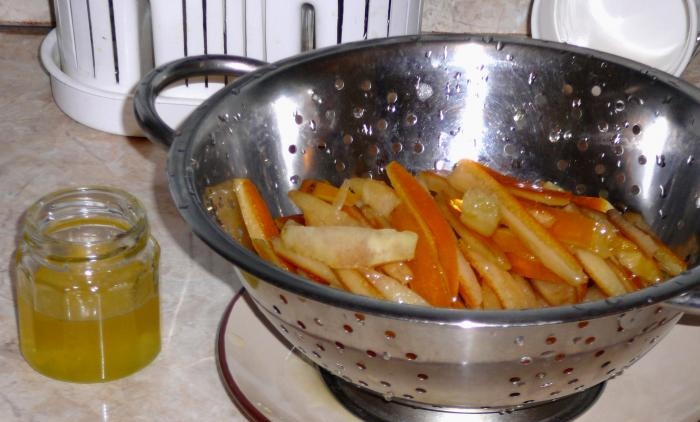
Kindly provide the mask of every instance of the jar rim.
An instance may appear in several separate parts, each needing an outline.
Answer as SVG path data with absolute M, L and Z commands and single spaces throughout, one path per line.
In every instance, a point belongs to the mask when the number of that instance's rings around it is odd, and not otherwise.
M 107 255 L 115 250 L 120 250 L 142 237 L 143 234 L 148 232 L 148 226 L 146 212 L 140 200 L 125 190 L 109 186 L 95 185 L 76 186 L 55 190 L 41 197 L 28 208 L 24 215 L 22 232 L 26 240 L 47 250 L 69 250 L 77 245 L 83 245 L 94 251 L 102 251 L 96 255 Z M 130 215 L 126 215 L 120 220 L 125 222 L 122 232 L 113 238 L 96 239 L 89 241 L 78 241 L 63 239 L 47 231 L 46 222 L 53 221 L 51 217 L 51 207 L 72 200 L 77 207 L 82 203 L 87 207 L 89 203 L 94 209 L 102 207 L 107 212 L 106 204 L 99 202 L 91 202 L 91 196 L 98 196 L 120 202 L 126 206 Z M 77 219 L 90 217 L 90 212 L 83 208 L 81 214 L 74 217 Z M 90 253 L 75 258 L 97 258 Z

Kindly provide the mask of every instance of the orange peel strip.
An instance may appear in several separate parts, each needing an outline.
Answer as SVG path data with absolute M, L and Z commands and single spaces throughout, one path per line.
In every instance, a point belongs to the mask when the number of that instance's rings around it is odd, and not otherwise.
M 448 179 L 452 185 L 461 190 L 466 190 L 469 186 L 478 185 L 488 189 L 495 193 L 499 202 L 502 220 L 529 248 L 534 255 L 538 257 L 543 264 L 569 284 L 576 286 L 587 283 L 588 278 L 575 258 L 539 224 L 532 217 L 504 187 L 484 170 L 482 166 L 472 161 L 464 160 L 458 163 Z

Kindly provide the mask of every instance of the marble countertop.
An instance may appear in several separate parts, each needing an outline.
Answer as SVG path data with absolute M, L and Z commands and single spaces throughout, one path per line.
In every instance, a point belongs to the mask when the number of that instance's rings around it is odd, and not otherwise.
M 8 422 L 19 421 L 184 421 L 245 420 L 228 397 L 218 375 L 214 352 L 216 331 L 224 309 L 239 286 L 229 264 L 214 253 L 194 235 L 180 217 L 170 199 L 165 176 L 166 152 L 144 139 L 113 136 L 80 125 L 64 115 L 53 103 L 48 78 L 38 62 L 38 48 L 43 36 L 0 33 L 0 169 L 0 258 L 0 420 Z M 12 255 L 16 245 L 18 225 L 23 211 L 39 197 L 58 188 L 82 183 L 109 185 L 125 189 L 139 197 L 146 206 L 154 234 L 162 248 L 161 275 L 162 352 L 151 365 L 134 375 L 110 383 L 87 385 L 65 383 L 49 379 L 32 370 L 19 354 L 13 298 Z M 694 83 L 700 84 L 700 60 L 696 59 L 683 77 Z M 700 408 L 688 409 L 693 422 L 700 418 Z

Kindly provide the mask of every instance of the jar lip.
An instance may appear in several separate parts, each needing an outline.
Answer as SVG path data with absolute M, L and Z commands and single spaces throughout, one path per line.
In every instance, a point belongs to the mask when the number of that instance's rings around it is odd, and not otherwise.
M 78 244 L 109 249 L 105 247 L 113 243 L 116 249 L 120 240 L 133 239 L 139 238 L 143 232 L 147 232 L 148 226 L 146 212 L 140 200 L 125 190 L 113 187 L 100 185 L 84 185 L 75 187 L 69 187 L 53 191 L 41 197 L 28 208 L 24 215 L 22 231 L 27 239 L 35 244 L 51 247 L 74 246 Z M 46 221 L 42 214 L 46 208 L 66 200 L 82 201 L 87 204 L 90 199 L 90 195 L 102 195 L 106 198 L 112 197 L 116 201 L 121 201 L 126 204 L 132 216 L 126 217 L 124 231 L 115 238 L 94 240 L 89 242 L 79 242 L 59 238 L 47 232 L 40 222 Z M 85 213 L 82 217 L 89 217 Z

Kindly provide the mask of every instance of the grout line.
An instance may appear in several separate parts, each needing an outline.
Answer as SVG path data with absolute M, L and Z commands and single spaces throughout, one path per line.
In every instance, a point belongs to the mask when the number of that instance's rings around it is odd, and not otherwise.
M 40 24 L 42 25 L 24 24 L 0 24 L 0 33 L 11 34 L 43 35 L 47 34 L 50 30 L 54 28 L 54 25 L 48 25 Z

